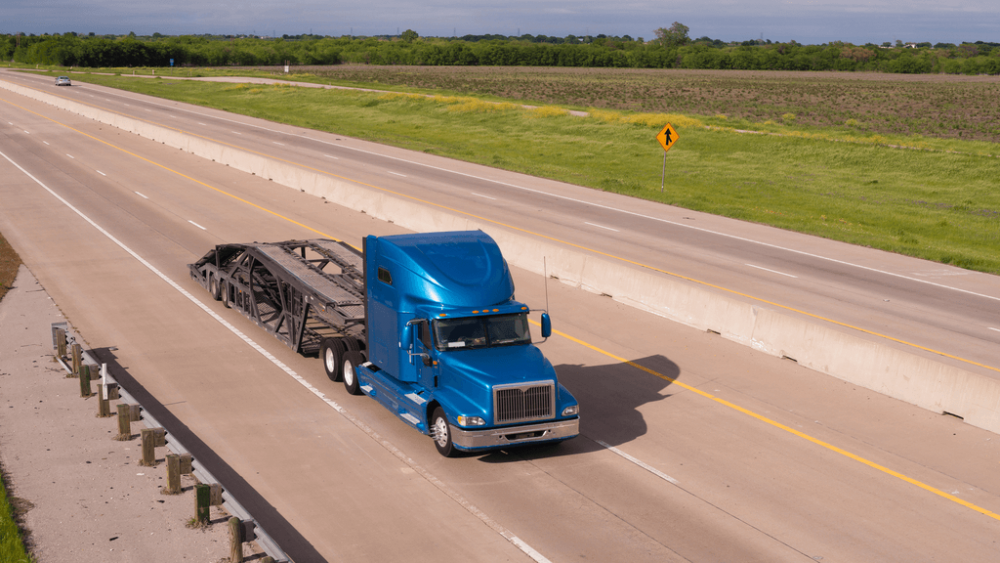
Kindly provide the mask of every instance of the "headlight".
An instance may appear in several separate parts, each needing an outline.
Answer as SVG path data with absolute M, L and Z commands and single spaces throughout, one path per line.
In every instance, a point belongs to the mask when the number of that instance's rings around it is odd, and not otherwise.
M 570 406 L 564 408 L 562 412 L 562 416 L 571 416 L 579 414 L 579 404 Z
M 485 421 L 481 417 L 475 416 L 470 416 L 458 415 L 457 420 L 458 424 L 462 426 L 480 426 L 485 425 Z

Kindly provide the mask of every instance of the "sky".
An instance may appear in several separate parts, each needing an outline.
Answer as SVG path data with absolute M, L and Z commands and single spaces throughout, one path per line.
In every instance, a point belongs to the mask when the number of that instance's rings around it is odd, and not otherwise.
M 652 39 L 656 28 L 669 27 L 675 20 L 690 27 L 690 38 L 708 37 L 730 41 L 754 39 L 815 44 L 842 41 L 858 44 L 902 41 L 906 42 L 957 43 L 968 41 L 1000 42 L 1000 8 L 997 0 L 625 0 L 508 0 L 504 2 L 477 0 L 369 0 L 365 2 L 338 0 L 285 0 L 281 2 L 196 0 L 4 0 L 0 6 L 0 33 L 80 33 L 149 35 L 156 32 L 168 35 L 212 33 L 217 34 L 296 35 L 309 32 L 322 35 L 392 35 L 410 28 L 422 36 L 446 36 L 473 34 L 580 36 L 602 34 Z

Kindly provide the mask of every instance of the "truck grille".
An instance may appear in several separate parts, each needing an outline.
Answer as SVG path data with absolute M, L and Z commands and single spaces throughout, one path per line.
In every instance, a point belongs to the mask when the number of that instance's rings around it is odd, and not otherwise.
M 543 381 L 497 386 L 493 387 L 494 401 L 494 419 L 496 424 L 506 424 L 553 418 L 555 409 L 555 394 L 554 381 Z

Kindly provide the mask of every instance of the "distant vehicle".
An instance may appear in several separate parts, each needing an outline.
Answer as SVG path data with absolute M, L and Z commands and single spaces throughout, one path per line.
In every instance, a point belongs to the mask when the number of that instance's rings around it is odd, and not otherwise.
M 441 455 L 562 441 L 579 435 L 579 404 L 559 382 L 554 368 L 530 339 L 527 305 L 514 299 L 514 286 L 508 266 L 494 240 L 480 231 L 366 236 L 362 253 L 341 242 L 326 239 L 300 240 L 275 243 L 219 244 L 190 267 L 191 276 L 216 299 L 237 310 L 297 352 L 318 353 L 329 379 L 343 381 L 349 393 L 369 395 L 414 429 L 431 437 Z M 546 339 L 551 333 L 549 314 L 542 314 L 541 335 Z
M 69 77 L 63 76 L 61 76 L 56 78 L 55 85 L 58 86 L 69 86 L 71 85 L 71 81 Z

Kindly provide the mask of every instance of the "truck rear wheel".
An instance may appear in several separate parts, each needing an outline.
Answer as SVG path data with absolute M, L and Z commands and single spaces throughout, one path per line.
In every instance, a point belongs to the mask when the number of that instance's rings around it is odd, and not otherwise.
M 436 407 L 431 417 L 430 434 L 435 444 L 437 451 L 442 455 L 446 457 L 452 457 L 457 451 L 454 446 L 450 429 L 444 410 L 440 407 Z
M 352 395 L 358 395 L 362 394 L 358 377 L 355 368 L 364 362 L 363 356 L 358 351 L 349 351 L 344 354 L 344 358 L 342 364 L 342 372 L 344 384 L 347 391 Z
M 331 381 L 340 381 L 343 374 L 341 370 L 345 352 L 343 341 L 338 338 L 325 338 L 321 344 L 320 357 L 323 363 L 324 370 Z
M 208 290 L 213 299 L 217 301 L 221 300 L 221 293 L 218 279 L 216 274 L 210 272 L 208 275 Z

